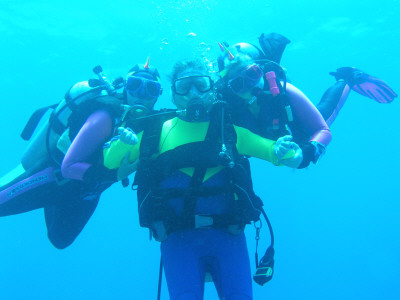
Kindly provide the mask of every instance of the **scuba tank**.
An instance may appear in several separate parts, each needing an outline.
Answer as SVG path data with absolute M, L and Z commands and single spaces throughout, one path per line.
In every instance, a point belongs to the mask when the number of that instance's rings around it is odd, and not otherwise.
M 99 79 L 93 79 L 76 83 L 67 92 L 63 100 L 57 104 L 41 108 L 34 112 L 20 136 L 25 140 L 31 140 L 21 159 L 21 164 L 25 170 L 38 170 L 52 163 L 57 165 L 61 164 L 63 158 L 71 143 L 69 132 L 69 121 L 74 112 L 83 104 L 95 99 L 102 103 L 116 102 L 112 104 L 122 105 L 122 100 L 107 95 L 115 95 L 117 89 L 123 87 L 123 81 L 117 80 L 111 85 L 106 78 L 101 72 L 101 66 L 94 67 L 94 72 L 98 75 Z M 31 138 L 37 127 L 40 122 L 46 120 L 35 136 Z

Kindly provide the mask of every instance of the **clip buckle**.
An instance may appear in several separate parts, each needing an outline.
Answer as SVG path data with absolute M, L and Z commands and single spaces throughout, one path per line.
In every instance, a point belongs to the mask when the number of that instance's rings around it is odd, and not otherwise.
M 214 221 L 214 219 L 210 216 L 206 215 L 196 214 L 195 216 L 194 214 L 195 228 L 208 228 L 213 225 Z

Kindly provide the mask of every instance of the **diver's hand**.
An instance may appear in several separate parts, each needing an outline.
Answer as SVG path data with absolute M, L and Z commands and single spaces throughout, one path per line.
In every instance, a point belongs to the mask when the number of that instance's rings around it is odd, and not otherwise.
M 298 144 L 294 142 L 292 142 L 293 137 L 289 135 L 282 137 L 278 139 L 274 148 L 274 152 L 277 157 L 279 162 L 289 167 L 293 168 L 297 168 L 301 163 L 303 158 L 302 151 Z M 292 158 L 286 159 L 284 158 L 285 156 L 290 150 L 294 150 L 295 154 Z
M 118 127 L 118 133 L 120 136 L 120 140 L 124 143 L 130 145 L 134 145 L 138 143 L 138 140 L 136 135 L 130 128 Z
M 122 161 L 119 168 L 118 169 L 117 174 L 117 178 L 119 181 L 124 179 L 137 170 L 138 162 L 138 160 L 134 161 L 136 162 L 130 163 L 129 160 L 130 152 L 128 152 Z
M 296 143 L 292 142 L 293 137 L 289 135 L 287 135 L 282 137 L 281 137 L 278 139 L 274 148 L 274 152 L 278 159 L 279 160 L 283 160 L 285 155 L 291 150 L 296 148 L 294 147 L 299 147 Z

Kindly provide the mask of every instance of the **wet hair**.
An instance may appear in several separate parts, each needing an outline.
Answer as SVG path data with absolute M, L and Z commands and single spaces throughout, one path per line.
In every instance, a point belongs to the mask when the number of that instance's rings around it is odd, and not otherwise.
M 171 82 L 174 82 L 178 77 L 178 75 L 188 69 L 192 69 L 202 71 L 204 71 L 207 75 L 210 71 L 208 67 L 202 60 L 198 59 L 194 59 L 192 60 L 178 61 L 173 67 L 172 74 L 171 72 L 170 78 Z

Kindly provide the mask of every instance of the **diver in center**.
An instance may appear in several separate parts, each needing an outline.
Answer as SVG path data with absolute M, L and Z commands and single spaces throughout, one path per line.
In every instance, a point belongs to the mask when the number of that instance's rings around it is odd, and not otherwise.
M 186 61 L 175 64 L 172 74 L 172 86 L 173 102 L 180 110 L 186 110 L 186 114 L 159 123 L 155 122 L 136 135 L 130 128 L 119 128 L 120 135 L 112 139 L 104 148 L 104 165 L 110 169 L 117 169 L 127 158 L 131 164 L 139 162 L 134 183 L 137 187 L 138 208 L 140 225 L 149 229 L 156 240 L 161 241 L 161 256 L 171 299 L 203 299 L 205 278 L 207 274 L 211 275 L 220 299 L 252 299 L 252 280 L 249 257 L 244 232 L 245 225 L 258 219 L 263 205 L 261 201 L 254 193 L 246 157 L 256 157 L 272 163 L 297 168 L 302 161 L 302 152 L 299 146 L 286 136 L 274 141 L 259 136 L 247 129 L 234 125 L 230 119 L 229 107 L 213 93 L 213 84 L 208 67 L 200 61 Z

